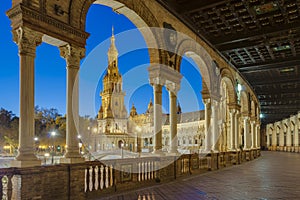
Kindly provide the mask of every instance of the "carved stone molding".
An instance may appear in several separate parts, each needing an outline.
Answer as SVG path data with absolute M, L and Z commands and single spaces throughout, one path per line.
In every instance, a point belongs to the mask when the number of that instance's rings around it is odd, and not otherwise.
M 36 47 L 41 44 L 43 34 L 32 30 L 26 27 L 19 27 L 19 28 L 13 31 L 13 40 L 15 41 L 19 48 L 19 54 L 24 54 L 34 56 L 36 55 Z
M 80 66 L 80 60 L 85 57 L 85 49 L 83 48 L 68 44 L 60 47 L 59 46 L 60 52 L 61 57 L 65 58 L 67 65 L 67 67 L 72 68 L 79 68 Z
M 84 31 L 78 29 L 73 27 L 68 24 L 48 16 L 43 13 L 30 8 L 22 4 L 18 4 L 11 9 L 7 12 L 7 16 L 10 18 L 13 29 L 17 29 L 21 26 L 26 26 L 31 28 L 31 29 L 46 33 L 48 35 L 54 38 L 56 38 L 69 43 L 74 43 L 79 46 L 84 47 L 86 43 L 86 40 L 90 35 Z

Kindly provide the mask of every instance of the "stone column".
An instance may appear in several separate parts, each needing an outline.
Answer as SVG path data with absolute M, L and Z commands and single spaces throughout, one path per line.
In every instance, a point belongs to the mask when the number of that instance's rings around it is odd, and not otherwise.
M 237 109 L 235 117 L 235 145 L 236 149 L 239 149 L 239 140 L 240 142 L 239 137 L 239 112 Z
M 161 153 L 162 149 L 162 85 L 157 84 L 153 84 L 154 100 L 154 138 L 153 153 Z
M 63 163 L 76 163 L 85 161 L 81 156 L 78 151 L 78 140 L 77 135 L 78 137 L 79 115 L 79 76 L 80 61 L 85 55 L 85 50 L 86 49 L 68 44 L 67 45 L 60 47 L 60 52 L 62 57 L 65 58 L 67 66 L 67 92 L 66 96 L 67 100 L 66 105 L 67 103 L 66 126 L 66 146 L 67 144 L 66 152 L 63 159 L 60 161 Z
M 258 141 L 257 144 L 257 148 L 259 148 L 260 150 L 261 146 L 261 132 L 260 125 L 258 125 L 258 127 L 257 134 L 258 132 L 257 137 L 258 138 L 257 141 Z
M 253 121 L 252 119 L 250 123 L 251 125 L 251 149 L 254 149 L 255 147 L 255 139 L 256 141 L 255 137 L 256 133 L 255 134 L 256 131 L 255 130 L 256 128 L 254 119 Z
M 40 165 L 41 163 L 34 154 L 34 141 L 33 139 L 35 134 L 34 131 L 34 70 L 35 64 L 34 62 L 36 54 L 36 48 L 42 41 L 42 34 L 25 27 L 21 27 L 13 32 L 14 40 L 18 44 L 20 63 L 19 67 L 20 69 L 20 107 L 19 130 L 19 141 L 18 154 L 15 159 L 11 164 L 12 167 L 27 167 Z
M 286 137 L 287 135 L 286 146 L 290 148 L 291 146 L 291 124 L 290 120 L 287 120 L 287 133 Z
M 212 112 L 211 121 L 212 140 L 212 149 L 214 152 L 218 152 L 219 151 L 218 144 L 217 146 L 219 136 L 218 119 L 218 110 L 219 102 L 216 100 L 212 100 L 211 108 Z
M 294 146 L 297 147 L 299 146 L 299 129 L 297 121 L 298 120 L 296 115 L 294 118 L 295 119 L 294 130 Z
M 248 144 L 249 128 L 249 118 L 248 116 L 244 116 L 244 120 L 243 118 L 244 122 L 244 150 L 247 150 L 248 148 Z
M 172 91 L 169 91 L 170 105 L 170 133 L 171 135 L 170 140 L 171 138 L 170 145 L 170 153 L 178 153 L 177 148 L 178 143 L 177 140 L 177 104 L 176 106 L 177 100 L 176 93 Z
M 272 144 L 269 143 L 270 139 L 269 130 L 267 127 L 266 134 L 267 138 L 266 145 L 267 143 L 267 148 Z
M 209 114 L 210 104 L 210 99 L 203 99 L 205 110 L 205 127 L 204 125 L 205 129 L 205 151 L 207 152 L 211 151 L 212 146 L 211 142 L 210 125 L 210 118 Z
M 236 150 L 235 141 L 235 121 L 236 109 L 230 109 L 230 124 L 231 122 L 230 129 L 230 140 L 231 138 L 230 142 L 231 140 L 230 145 L 231 145 L 230 148 L 231 151 L 235 151 Z
M 272 148 L 276 148 L 277 144 L 277 139 L 276 126 L 274 126 L 272 132 L 272 145 L 271 143 L 272 147 Z
M 259 126 L 260 126 L 257 122 L 256 127 L 255 134 L 256 132 L 255 137 L 255 148 L 258 148 L 259 147 L 258 143 L 259 145 L 259 136 L 260 132 L 259 131 Z
M 280 126 L 279 135 L 279 142 L 280 150 L 283 150 L 284 146 L 284 126 L 281 121 L 279 125 Z

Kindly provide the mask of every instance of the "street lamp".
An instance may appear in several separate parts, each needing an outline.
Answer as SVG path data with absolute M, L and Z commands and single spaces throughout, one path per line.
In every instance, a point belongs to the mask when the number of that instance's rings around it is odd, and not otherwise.
M 55 149 L 54 143 L 54 139 L 56 135 L 56 132 L 54 131 L 51 132 L 52 142 L 52 155 L 51 162 L 53 165 L 54 161 L 54 147 Z
M 35 149 L 36 147 L 35 151 L 38 152 L 39 148 L 38 143 L 38 137 L 34 137 L 35 145 Z

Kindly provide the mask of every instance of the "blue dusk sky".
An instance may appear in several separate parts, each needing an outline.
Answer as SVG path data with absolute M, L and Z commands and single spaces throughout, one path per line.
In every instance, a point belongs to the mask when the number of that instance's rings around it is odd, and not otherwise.
M 123 77 L 123 89 L 126 93 L 125 100 L 125 106 L 129 112 L 132 102 L 136 106 L 138 113 L 144 113 L 151 98 L 153 99 L 153 91 L 149 83 L 148 77 L 149 57 L 146 44 L 141 34 L 126 16 L 115 13 L 111 8 L 100 5 L 92 5 L 88 13 L 86 27 L 86 31 L 91 34 L 87 41 L 86 52 L 86 57 L 82 60 L 81 64 L 79 81 L 80 85 L 80 115 L 88 115 L 92 117 L 96 116 L 101 103 L 101 99 L 99 95 L 102 89 L 102 78 L 105 72 L 107 65 L 107 52 L 110 44 L 110 40 L 113 25 L 116 39 L 116 45 L 119 52 L 119 69 Z M 57 47 L 42 43 L 37 49 L 35 64 L 35 105 L 46 108 L 57 108 L 60 114 L 65 114 L 66 108 L 66 68 L 65 60 L 61 58 Z M 11 1 L 7 0 L 0 3 L 0 52 L 1 60 L 0 69 L 0 106 L 13 112 L 14 114 L 19 115 L 19 61 L 17 44 L 13 43 L 10 22 L 5 13 L 11 6 Z M 191 59 L 184 57 L 181 66 L 181 73 L 183 76 L 181 88 L 178 94 L 178 100 L 182 108 L 182 112 L 188 112 L 203 109 L 201 94 L 202 86 L 201 76 L 197 66 Z M 167 91 L 163 89 L 163 111 L 168 112 L 169 99 Z

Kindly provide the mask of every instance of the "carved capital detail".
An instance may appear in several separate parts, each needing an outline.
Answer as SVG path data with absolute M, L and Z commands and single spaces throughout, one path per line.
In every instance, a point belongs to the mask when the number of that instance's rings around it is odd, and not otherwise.
M 80 60 L 85 57 L 85 49 L 80 47 L 68 44 L 60 47 L 59 46 L 60 52 L 61 57 L 65 58 L 67 65 L 67 67 L 72 68 L 79 68 L 80 66 Z
M 13 30 L 13 39 L 18 46 L 19 48 L 19 54 L 24 54 L 34 56 L 36 55 L 36 47 L 42 43 L 42 38 L 43 34 L 36 31 L 34 31 L 26 27 L 20 27 L 15 30 Z

